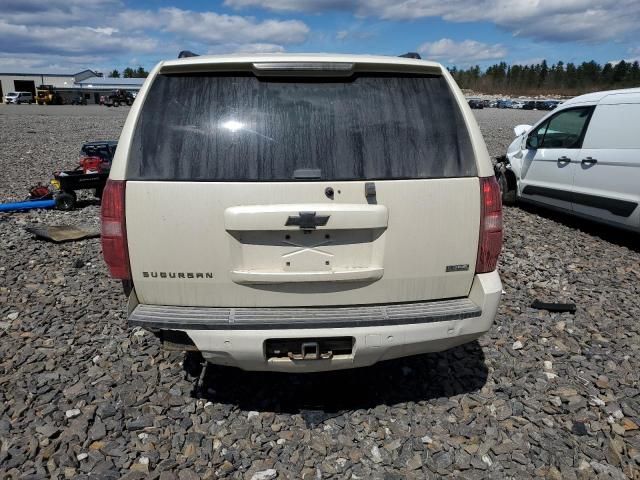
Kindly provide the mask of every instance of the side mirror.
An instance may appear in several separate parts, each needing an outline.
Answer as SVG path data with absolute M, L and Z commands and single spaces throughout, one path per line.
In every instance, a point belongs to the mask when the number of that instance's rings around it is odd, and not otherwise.
M 521 124 L 514 127 L 514 133 L 516 137 L 520 136 L 531 129 L 531 125 L 529 125 Z
M 539 139 L 537 135 L 533 134 L 528 137 L 527 138 L 526 146 L 531 149 L 535 149 L 539 148 Z

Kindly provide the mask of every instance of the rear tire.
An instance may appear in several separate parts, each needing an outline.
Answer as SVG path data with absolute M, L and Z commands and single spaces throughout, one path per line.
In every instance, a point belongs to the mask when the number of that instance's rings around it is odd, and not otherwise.
M 515 205 L 516 201 L 516 190 L 514 186 L 514 182 L 509 180 L 515 180 L 515 178 L 510 179 L 509 177 L 513 175 L 506 172 L 502 172 L 498 177 L 498 183 L 500 188 L 502 199 L 502 204 L 510 206 Z
M 67 211 L 73 210 L 75 206 L 76 202 L 76 197 L 75 192 L 62 192 L 55 196 L 55 205 L 58 210 Z

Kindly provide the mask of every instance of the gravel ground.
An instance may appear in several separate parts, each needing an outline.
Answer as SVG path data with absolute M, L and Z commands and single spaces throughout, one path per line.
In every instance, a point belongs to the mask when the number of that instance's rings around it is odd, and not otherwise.
M 639 354 L 640 344 L 640 251 L 638 237 L 536 210 L 506 208 L 506 242 L 500 266 L 505 292 L 494 328 L 479 341 L 441 354 L 418 356 L 355 371 L 308 375 L 254 374 L 210 365 L 201 372 L 180 354 L 164 352 L 151 334 L 127 329 L 123 309 L 125 298 L 118 283 L 108 279 L 97 239 L 59 245 L 34 240 L 22 227 L 40 223 L 98 224 L 98 207 L 90 202 L 75 212 L 42 211 L 0 215 L 0 478 L 173 478 L 306 479 L 334 478 L 387 479 L 456 477 L 460 478 L 639 478 L 640 450 Z M 53 170 L 74 166 L 82 141 L 117 137 L 128 110 L 93 107 L 0 107 L 0 199 L 22 199 L 29 184 L 48 179 Z M 512 136 L 512 125 L 536 121 L 540 112 L 485 110 L 476 112 L 492 156 L 503 153 Z M 577 314 L 554 314 L 528 308 L 533 299 L 575 301 Z

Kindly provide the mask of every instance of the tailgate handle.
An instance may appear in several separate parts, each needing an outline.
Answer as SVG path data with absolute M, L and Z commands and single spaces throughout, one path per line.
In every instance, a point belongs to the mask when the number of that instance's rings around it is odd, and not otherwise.
M 329 228 L 335 230 L 376 229 L 383 229 L 388 227 L 388 209 L 383 205 L 375 204 L 372 197 L 368 203 L 358 204 L 352 204 L 332 203 L 256 205 L 235 206 L 226 208 L 224 212 L 225 230 L 230 231 L 283 231 L 299 228 L 306 231 Z

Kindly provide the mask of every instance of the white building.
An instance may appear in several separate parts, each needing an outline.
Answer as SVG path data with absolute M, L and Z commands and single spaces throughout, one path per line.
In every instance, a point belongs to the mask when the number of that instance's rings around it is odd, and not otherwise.
M 76 96 L 81 94 L 91 103 L 98 103 L 100 95 L 118 89 L 133 91 L 138 91 L 144 82 L 144 78 L 114 78 L 102 77 L 92 70 L 87 69 L 74 74 L 23 73 L 0 73 L 0 99 L 10 92 L 20 91 L 31 92 L 36 97 L 36 89 L 41 85 L 52 85 L 55 89 L 65 93 L 65 96 Z

